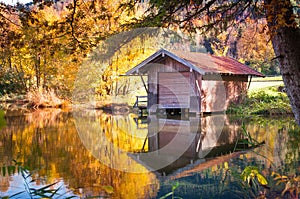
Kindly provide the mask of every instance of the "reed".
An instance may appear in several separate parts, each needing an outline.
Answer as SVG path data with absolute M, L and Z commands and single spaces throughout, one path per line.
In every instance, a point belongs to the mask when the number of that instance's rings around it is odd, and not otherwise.
M 29 107 L 32 107 L 36 109 L 39 108 L 51 108 L 49 107 L 55 108 L 59 108 L 63 107 L 68 106 L 68 102 L 65 100 L 61 99 L 58 97 L 53 89 L 35 89 L 37 90 L 32 90 L 27 93 L 25 98 L 28 102 Z

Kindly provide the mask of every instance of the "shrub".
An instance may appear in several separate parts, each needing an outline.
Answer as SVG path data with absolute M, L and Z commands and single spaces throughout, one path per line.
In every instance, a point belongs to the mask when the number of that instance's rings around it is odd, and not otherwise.
M 250 92 L 247 97 L 242 104 L 231 104 L 227 111 L 228 113 L 232 113 L 244 115 L 253 115 L 251 114 L 260 115 L 275 115 L 292 114 L 292 111 L 289 100 L 286 94 L 287 93 L 279 92 L 277 87 L 269 87 L 259 90 Z
M 66 104 L 68 103 L 64 100 L 60 99 L 52 89 L 47 90 L 43 89 L 44 90 L 33 90 L 29 91 L 26 95 L 26 99 L 30 102 L 28 103 L 35 108 L 52 107 L 56 107 L 56 108 L 64 106 L 68 105 Z

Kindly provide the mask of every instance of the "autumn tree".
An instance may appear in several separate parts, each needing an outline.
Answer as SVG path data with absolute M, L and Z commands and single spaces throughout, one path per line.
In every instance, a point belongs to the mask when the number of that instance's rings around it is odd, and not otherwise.
M 59 12 L 51 7 L 46 7 L 41 10 L 35 8 L 31 8 L 36 12 L 32 12 L 30 18 L 21 18 L 22 24 L 21 30 L 23 35 L 21 41 L 25 44 L 23 48 L 23 56 L 21 61 L 25 62 L 27 60 L 26 68 L 32 79 L 32 84 L 34 88 L 44 88 L 42 89 L 51 88 L 57 90 L 60 92 L 70 92 L 71 90 L 72 80 L 74 80 L 79 62 L 83 55 L 76 50 L 76 45 L 72 46 L 73 40 L 70 35 L 67 34 L 65 29 L 62 24 L 62 16 L 67 11 L 61 10 Z
M 259 71 L 266 75 L 274 75 L 279 74 L 279 70 L 278 61 L 274 59 L 275 55 L 270 41 L 270 36 L 264 31 L 267 23 L 265 19 L 256 19 L 246 18 L 244 22 L 239 24 L 235 25 L 235 27 L 230 27 L 217 35 L 212 35 L 210 32 L 206 33 L 204 42 L 206 42 L 209 44 L 207 52 L 220 56 L 228 56 L 233 58 Z
M 147 0 L 148 8 L 143 17 L 135 19 L 128 24 L 132 27 L 151 26 L 174 27 L 179 27 L 189 31 L 194 31 L 200 28 L 204 33 L 208 30 L 214 31 L 216 35 L 229 28 L 243 22 L 246 18 L 257 19 L 265 18 L 267 22 L 265 29 L 268 33 L 272 42 L 275 54 L 273 59 L 277 59 L 280 65 L 280 69 L 287 91 L 296 120 L 300 126 L 300 49 L 299 0 L 243 0 L 239 1 L 233 0 L 226 0 L 222 1 L 214 0 L 197 0 L 171 1 L 163 0 L 159 1 Z M 125 7 L 131 9 L 140 4 L 140 1 L 131 0 Z
M 241 25 L 241 35 L 236 45 L 237 51 L 237 55 L 236 59 L 267 75 L 275 75 L 280 73 L 277 59 L 274 59 L 275 55 L 272 46 L 271 42 L 267 42 L 270 40 L 270 36 L 264 31 L 266 24 L 266 20 L 262 19 L 258 20 L 247 18 L 246 20 L 246 24 Z
M 12 69 L 21 74 L 21 85 L 24 84 L 25 92 L 31 89 L 46 89 L 51 88 L 70 95 L 77 72 L 77 70 L 83 60 L 91 50 L 95 48 L 101 41 L 123 29 L 122 25 L 131 16 L 118 9 L 123 0 L 113 2 L 109 1 L 89 1 L 81 0 L 51 1 L 35 0 L 33 3 L 25 5 L 17 3 L 17 5 L 12 6 L 1 3 L 0 16 L 0 23 L 4 25 L 1 31 L 6 34 L 0 34 L 4 38 L 0 42 L 3 56 L 0 75 L 6 75 L 11 74 Z M 3 84 L 3 87 L 8 88 L 9 84 Z M 10 92 L 15 91 L 12 88 Z
M 11 93 L 25 93 L 29 90 L 36 89 L 53 89 L 64 95 L 70 95 L 77 72 L 78 67 L 89 50 L 99 41 L 101 37 L 92 37 L 96 30 L 91 24 L 92 17 L 86 19 L 81 12 L 74 11 L 71 3 L 58 2 L 54 4 L 54 2 L 34 2 L 37 4 L 27 5 L 18 4 L 15 6 L 8 5 L 1 3 L 0 15 L 1 33 L 0 48 L 1 52 L 0 59 L 0 74 L 1 78 L 0 83 L 0 94 Z
M 2 3 L 0 3 L 0 63 L 0 94 L 8 93 L 13 91 L 23 93 L 21 92 L 25 92 L 26 88 L 25 84 L 26 80 L 24 73 L 20 67 L 19 68 L 19 63 L 14 63 L 14 58 L 16 54 L 15 50 L 19 49 L 22 44 L 18 41 L 22 36 L 19 30 L 19 20 L 17 16 L 13 15 L 14 11 L 14 8 L 10 6 L 6 6 Z

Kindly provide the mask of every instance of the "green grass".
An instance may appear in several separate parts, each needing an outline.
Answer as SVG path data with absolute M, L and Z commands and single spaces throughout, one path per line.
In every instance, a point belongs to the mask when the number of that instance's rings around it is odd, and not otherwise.
M 273 115 L 271 116 L 278 115 L 287 115 L 292 114 L 292 111 L 289 100 L 286 94 L 286 93 L 278 91 L 278 86 L 271 86 L 273 87 L 268 87 L 254 90 L 250 91 L 249 92 L 247 97 L 242 104 L 231 104 L 227 112 L 242 115 Z
M 282 76 L 273 76 L 271 77 L 253 77 L 252 80 L 253 82 L 258 81 L 262 82 L 267 81 L 282 81 Z
M 256 77 L 252 78 L 249 89 L 249 92 L 254 91 L 256 91 L 265 88 L 274 86 L 278 87 L 279 86 L 283 86 L 282 76 L 276 76 L 272 77 L 263 77 L 265 78 L 260 77 Z

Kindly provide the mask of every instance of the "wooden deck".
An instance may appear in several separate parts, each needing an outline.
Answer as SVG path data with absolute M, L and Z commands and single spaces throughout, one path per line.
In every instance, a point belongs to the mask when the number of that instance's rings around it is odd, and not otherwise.
M 136 101 L 134 105 L 133 104 L 133 108 L 138 108 L 139 112 L 140 117 L 141 116 L 144 116 L 148 114 L 147 107 L 148 100 L 148 96 L 136 96 Z

